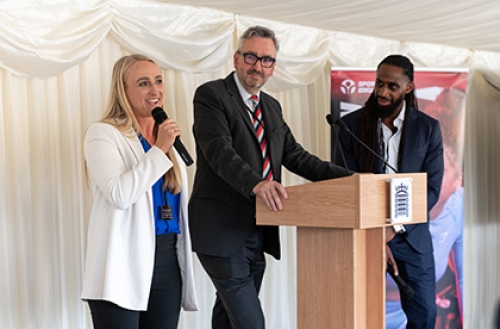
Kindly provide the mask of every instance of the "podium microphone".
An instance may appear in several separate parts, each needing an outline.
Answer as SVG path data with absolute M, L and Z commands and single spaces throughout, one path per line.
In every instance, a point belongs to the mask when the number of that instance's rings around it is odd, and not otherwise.
M 177 151 L 186 165 L 187 166 L 191 166 L 194 162 L 190 155 L 178 136 L 177 136 L 174 142 L 174 146 Z M 153 109 L 151 113 L 156 123 L 156 124 L 160 125 L 162 123 L 167 119 L 168 119 L 168 116 L 164 110 L 160 107 L 157 107 Z
M 344 168 L 347 174 L 348 173 L 349 174 L 350 173 L 346 162 L 345 155 L 343 151 L 341 143 L 339 141 L 338 128 L 334 126 L 333 118 L 331 114 L 327 114 L 326 117 L 326 119 L 328 123 L 335 131 L 336 138 L 335 139 L 335 146 L 338 147 L 339 150 L 342 158 Z
M 361 140 L 353 133 L 350 130 L 340 118 L 335 121 L 335 122 L 339 127 L 349 133 L 350 137 L 351 136 L 358 142 L 366 149 L 379 159 L 381 161 L 396 174 L 399 173 L 396 169 L 392 166 L 378 154 Z M 332 115 L 328 114 L 327 117 Z
M 395 274 L 391 265 L 387 263 L 387 271 L 399 287 L 400 291 L 406 298 L 410 299 L 414 296 L 414 292 L 412 288 L 406 284 L 406 283 L 399 275 L 395 275 Z

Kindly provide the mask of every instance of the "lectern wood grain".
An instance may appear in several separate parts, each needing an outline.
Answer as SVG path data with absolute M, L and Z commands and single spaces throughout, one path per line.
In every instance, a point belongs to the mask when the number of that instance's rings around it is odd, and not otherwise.
M 360 329 L 371 328 L 383 329 L 385 324 L 385 304 L 381 301 L 385 300 L 385 281 L 381 279 L 385 271 L 384 252 L 385 228 L 378 228 L 362 230 L 309 228 L 299 227 L 297 231 L 297 261 L 298 329 L 315 328 L 353 328 Z

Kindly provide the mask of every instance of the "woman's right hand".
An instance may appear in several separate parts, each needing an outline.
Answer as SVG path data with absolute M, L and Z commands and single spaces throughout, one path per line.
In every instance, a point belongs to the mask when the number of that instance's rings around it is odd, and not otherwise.
M 165 154 L 169 151 L 173 144 L 176 138 L 181 136 L 181 133 L 177 124 L 172 118 L 167 118 L 162 124 L 158 126 L 156 141 L 155 145 L 161 149 Z

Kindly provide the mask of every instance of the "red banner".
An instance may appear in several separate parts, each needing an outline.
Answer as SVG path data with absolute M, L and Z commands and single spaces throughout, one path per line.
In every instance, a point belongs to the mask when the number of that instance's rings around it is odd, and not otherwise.
M 436 274 L 436 302 L 438 313 L 435 329 L 463 329 L 462 297 L 463 269 L 463 147 L 466 99 L 467 73 L 461 72 L 417 71 L 414 78 L 419 109 L 440 121 L 442 130 L 445 162 L 445 170 L 442 188 L 438 202 L 430 212 L 430 228 L 433 242 Z M 374 70 L 331 70 L 331 113 L 335 119 L 359 108 L 364 104 L 373 90 L 376 74 Z M 400 306 L 398 289 L 391 278 L 387 275 L 386 300 L 386 329 L 397 329 L 406 328 L 406 317 Z M 332 136 L 332 159 L 335 159 L 335 136 Z

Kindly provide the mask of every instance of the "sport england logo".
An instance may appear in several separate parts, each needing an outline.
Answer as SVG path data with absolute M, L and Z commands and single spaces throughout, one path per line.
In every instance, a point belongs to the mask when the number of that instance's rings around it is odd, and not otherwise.
M 348 79 L 341 82 L 340 89 L 343 94 L 347 94 L 348 95 L 352 94 L 356 92 L 356 85 L 354 81 L 350 79 Z
M 369 81 L 363 80 L 357 81 L 357 82 L 351 79 L 344 79 L 340 84 L 339 88 L 341 92 L 342 93 L 346 95 L 359 94 L 371 94 L 373 90 L 375 83 L 374 81 Z

